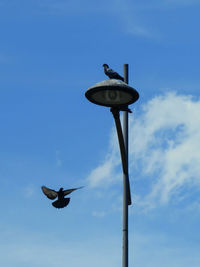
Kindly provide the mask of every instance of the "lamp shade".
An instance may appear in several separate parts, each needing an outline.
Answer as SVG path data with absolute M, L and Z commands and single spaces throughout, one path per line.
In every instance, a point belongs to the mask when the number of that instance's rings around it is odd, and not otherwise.
M 127 106 L 137 101 L 139 97 L 139 95 L 137 91 L 124 82 L 110 79 L 111 80 L 106 80 L 96 84 L 88 89 L 85 94 L 86 98 L 91 102 L 98 105 L 110 107 L 116 107 Z

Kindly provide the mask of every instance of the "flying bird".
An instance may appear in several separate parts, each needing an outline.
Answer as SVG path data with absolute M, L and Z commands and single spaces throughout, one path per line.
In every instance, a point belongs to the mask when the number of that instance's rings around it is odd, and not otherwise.
M 60 188 L 59 191 L 56 191 L 52 189 L 50 189 L 44 186 L 41 187 L 41 188 L 43 192 L 49 199 L 53 200 L 57 198 L 58 196 L 58 200 L 55 201 L 51 204 L 56 208 L 62 208 L 66 207 L 69 203 L 70 202 L 70 198 L 65 198 L 65 196 L 78 189 L 83 188 L 81 187 L 71 189 L 63 190 L 63 188 Z
M 111 79 L 116 79 L 124 81 L 124 78 L 122 77 L 116 72 L 110 68 L 109 67 L 107 64 L 103 64 L 104 69 L 104 73 Z

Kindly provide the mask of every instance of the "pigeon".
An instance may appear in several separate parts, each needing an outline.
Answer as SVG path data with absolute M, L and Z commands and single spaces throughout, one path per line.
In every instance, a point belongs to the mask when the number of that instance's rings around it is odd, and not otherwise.
M 124 78 L 122 77 L 116 72 L 110 68 L 109 67 L 107 64 L 103 64 L 104 69 L 104 73 L 111 79 L 116 79 L 124 81 Z
M 63 190 L 62 186 L 59 190 L 60 191 L 56 191 L 52 189 L 50 189 L 44 186 L 41 187 L 41 188 L 43 192 L 49 199 L 53 200 L 58 197 L 58 200 L 55 201 L 51 204 L 56 208 L 62 208 L 66 207 L 69 203 L 70 202 L 70 198 L 65 198 L 63 197 L 69 194 L 75 190 L 82 188 L 82 187 L 75 188 L 71 189 Z

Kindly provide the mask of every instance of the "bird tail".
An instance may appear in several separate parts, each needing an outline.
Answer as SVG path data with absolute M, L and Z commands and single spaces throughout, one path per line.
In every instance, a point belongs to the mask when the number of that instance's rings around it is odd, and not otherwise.
M 57 200 L 52 203 L 52 204 L 54 207 L 60 209 L 58 208 L 62 208 L 66 207 L 69 203 L 70 202 L 70 198 L 65 198 L 62 200 Z

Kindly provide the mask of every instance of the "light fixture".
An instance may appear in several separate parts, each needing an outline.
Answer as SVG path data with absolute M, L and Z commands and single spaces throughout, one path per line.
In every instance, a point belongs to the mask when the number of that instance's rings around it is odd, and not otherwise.
M 96 84 L 88 89 L 85 94 L 86 97 L 89 101 L 98 105 L 110 107 L 121 107 L 130 105 L 137 101 L 139 97 L 139 95 L 137 91 L 124 82 L 116 80 L 113 80 L 109 79 L 111 80 L 106 80 Z

